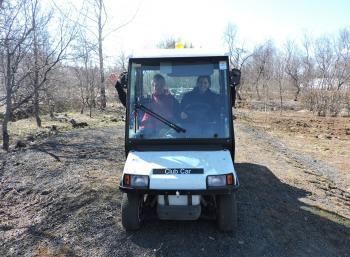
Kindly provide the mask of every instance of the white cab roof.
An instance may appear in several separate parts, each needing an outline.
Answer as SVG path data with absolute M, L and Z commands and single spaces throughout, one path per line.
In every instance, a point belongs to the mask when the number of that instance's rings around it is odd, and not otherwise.
M 157 58 L 176 57 L 205 57 L 224 56 L 228 56 L 228 54 L 224 52 L 208 50 L 209 49 L 200 49 L 189 48 L 185 49 L 148 49 L 135 51 L 132 55 L 128 56 L 131 58 Z

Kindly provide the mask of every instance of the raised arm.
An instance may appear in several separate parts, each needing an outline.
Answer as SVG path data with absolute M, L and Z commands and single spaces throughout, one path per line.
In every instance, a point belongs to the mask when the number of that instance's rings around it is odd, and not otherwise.
M 126 86 L 122 83 L 123 79 L 125 82 L 125 77 L 121 77 L 127 75 L 124 73 L 121 74 L 121 76 L 117 76 L 116 74 L 112 73 L 113 74 L 109 75 L 108 80 L 113 84 L 115 84 L 115 87 L 117 91 L 120 102 L 122 103 L 125 108 L 126 106 L 126 91 L 124 90 L 124 86 Z

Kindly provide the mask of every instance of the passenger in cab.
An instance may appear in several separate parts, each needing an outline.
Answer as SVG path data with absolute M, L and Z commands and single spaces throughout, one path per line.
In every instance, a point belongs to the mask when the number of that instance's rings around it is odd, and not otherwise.
M 197 79 L 196 85 L 193 90 L 185 94 L 181 102 L 181 112 L 180 116 L 183 121 L 186 122 L 194 121 L 198 122 L 203 121 L 213 121 L 217 118 L 219 111 L 219 95 L 210 89 L 211 85 L 211 80 L 210 76 L 204 75 L 206 76 L 199 76 Z

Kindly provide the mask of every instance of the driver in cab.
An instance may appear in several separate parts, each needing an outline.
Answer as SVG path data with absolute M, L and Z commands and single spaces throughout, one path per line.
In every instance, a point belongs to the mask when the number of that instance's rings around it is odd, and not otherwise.
M 167 119 L 171 121 L 176 120 L 177 116 L 178 116 L 179 104 L 173 95 L 169 91 L 165 86 L 166 85 L 164 77 L 160 74 L 156 74 L 153 78 L 151 82 L 152 88 L 152 93 L 150 101 L 147 107 L 154 112 Z M 158 120 L 145 112 L 142 118 L 140 127 L 144 132 L 145 134 L 149 135 L 153 135 L 157 134 L 161 130 L 168 127 L 164 124 Z
M 185 122 L 192 122 L 209 121 L 213 121 L 217 118 L 219 102 L 219 95 L 210 90 L 211 84 L 211 80 L 210 76 L 204 75 L 206 76 L 199 76 L 197 79 L 196 85 L 193 90 L 185 94 L 181 102 L 181 111 L 180 115 L 181 119 Z

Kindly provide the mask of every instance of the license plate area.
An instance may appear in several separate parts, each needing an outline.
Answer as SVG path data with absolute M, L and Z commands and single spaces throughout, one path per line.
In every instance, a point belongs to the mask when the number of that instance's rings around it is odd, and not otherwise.
M 202 174 L 204 173 L 204 169 L 200 168 L 168 168 L 164 169 L 153 169 L 153 174 L 168 175 L 185 175 L 198 174 Z
M 167 202 L 168 201 L 168 205 L 175 205 L 177 206 L 182 205 L 182 206 L 190 204 L 189 201 L 188 197 L 191 197 L 191 201 L 191 205 L 199 205 L 200 203 L 200 196 L 198 195 L 186 196 L 188 195 L 182 195 L 176 196 L 178 195 L 171 195 L 165 196 L 169 199 L 167 200 L 166 200 L 164 195 L 158 195 L 158 204 L 164 206 L 162 205 L 167 205 L 166 201 Z

